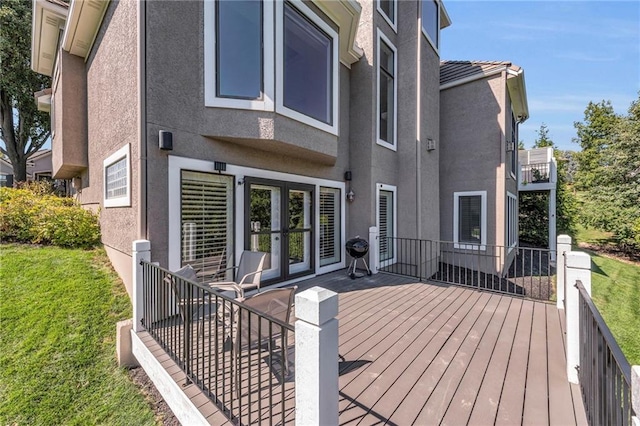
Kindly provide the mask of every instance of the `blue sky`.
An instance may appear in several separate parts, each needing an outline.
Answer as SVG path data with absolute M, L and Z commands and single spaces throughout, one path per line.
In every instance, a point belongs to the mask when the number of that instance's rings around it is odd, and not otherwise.
M 520 138 L 528 149 L 537 137 L 536 131 L 543 122 L 548 126 L 551 138 L 560 149 L 580 150 L 579 145 L 570 141 L 575 136 L 574 121 L 583 121 L 585 108 L 589 101 L 611 100 L 616 112 L 625 113 L 633 100 L 637 99 L 640 88 L 640 1 L 522 1 L 518 0 L 486 1 L 445 0 L 444 3 L 453 24 L 441 32 L 441 60 L 507 60 L 524 68 L 530 114 L 530 118 L 520 126 Z

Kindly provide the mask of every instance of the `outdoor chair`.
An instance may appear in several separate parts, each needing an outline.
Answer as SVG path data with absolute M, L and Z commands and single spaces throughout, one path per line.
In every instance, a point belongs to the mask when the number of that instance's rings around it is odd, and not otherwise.
M 288 375 L 289 369 L 287 351 L 288 353 L 288 331 L 278 324 L 267 320 L 274 318 L 285 324 L 289 324 L 295 293 L 297 286 L 285 288 L 270 289 L 247 298 L 237 307 L 240 311 L 236 318 L 237 322 L 234 339 L 234 348 L 236 364 L 236 393 L 240 398 L 240 371 L 242 350 L 256 347 L 260 349 L 267 345 L 269 356 L 269 368 L 271 368 L 276 339 L 279 337 L 282 343 L 280 350 L 282 354 L 281 365 L 281 375 L 283 383 Z M 255 313 L 265 314 L 267 318 L 260 316 Z M 245 306 L 251 309 L 246 309 Z
M 263 252 L 255 252 L 246 250 L 242 253 L 238 265 L 233 267 L 220 270 L 217 275 L 225 273 L 230 270 L 236 270 L 234 281 L 210 282 L 208 285 L 213 289 L 219 291 L 233 290 L 236 294 L 236 299 L 243 300 L 245 295 L 245 290 L 259 289 L 261 284 L 261 277 L 267 253 Z

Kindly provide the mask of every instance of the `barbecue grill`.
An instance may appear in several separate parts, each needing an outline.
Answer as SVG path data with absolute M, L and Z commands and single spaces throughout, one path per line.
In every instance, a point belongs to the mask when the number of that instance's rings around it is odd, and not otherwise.
M 357 277 L 362 277 L 362 274 L 356 274 L 357 265 L 358 259 L 361 259 L 367 271 L 367 275 L 371 276 L 372 273 L 363 257 L 368 253 L 369 249 L 369 244 L 366 240 L 357 236 L 351 239 L 346 242 L 346 251 L 352 258 L 351 262 L 347 271 L 348 274 L 351 279 L 355 279 Z

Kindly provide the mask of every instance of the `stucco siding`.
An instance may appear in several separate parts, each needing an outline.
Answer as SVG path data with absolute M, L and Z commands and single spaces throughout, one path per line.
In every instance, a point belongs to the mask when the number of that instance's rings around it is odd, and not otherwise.
M 139 191 L 137 186 L 138 176 L 138 164 L 140 155 L 138 147 L 138 119 L 137 38 L 137 2 L 117 1 L 110 3 L 86 66 L 87 80 L 87 107 L 89 112 L 87 123 L 89 169 L 82 176 L 82 188 L 78 195 L 81 203 L 94 209 L 100 206 L 100 218 L 103 242 L 110 254 L 117 252 L 126 256 L 131 254 L 131 242 L 138 238 L 137 221 L 137 210 Z M 104 207 L 104 174 L 103 161 L 124 146 L 129 146 L 130 188 L 130 206 L 120 207 Z M 111 256 L 114 265 L 123 264 Z

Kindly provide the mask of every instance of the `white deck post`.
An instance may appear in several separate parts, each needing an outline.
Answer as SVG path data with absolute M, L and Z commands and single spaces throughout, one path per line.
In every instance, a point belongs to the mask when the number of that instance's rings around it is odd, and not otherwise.
M 295 324 L 295 402 L 296 424 L 303 425 L 338 425 L 338 321 L 335 317 L 338 313 L 338 295 L 334 292 L 317 286 L 295 295 L 295 314 L 298 319 Z
M 377 274 L 379 270 L 379 238 L 378 229 L 375 225 L 369 228 L 369 255 L 370 264 L 369 266 L 373 274 Z
M 141 323 L 143 312 L 143 269 L 140 263 L 143 260 L 150 261 L 151 257 L 150 246 L 150 241 L 146 240 L 134 240 L 132 246 L 132 254 L 133 302 L 133 330 L 137 332 L 144 330 Z
M 588 294 L 591 295 L 591 258 L 588 254 L 580 252 L 568 252 L 566 258 L 566 283 L 565 304 L 567 347 L 566 355 L 567 357 L 567 372 L 568 380 L 572 383 L 578 384 L 579 382 L 577 367 L 579 367 L 580 361 L 579 334 L 580 330 L 579 307 L 579 293 L 575 285 L 577 280 L 581 281 Z
M 571 245 L 572 241 L 570 236 L 564 234 L 557 237 L 557 259 L 556 263 L 557 267 L 557 272 L 556 276 L 557 280 L 556 284 L 557 304 L 557 309 L 564 309 L 565 291 L 566 282 L 565 279 L 565 258 L 564 254 L 571 251 Z
M 640 366 L 637 365 L 632 366 L 631 377 L 632 401 L 632 406 L 634 413 L 635 411 L 636 416 L 632 417 L 632 422 L 633 426 L 640 426 Z
M 549 191 L 549 204 L 548 208 L 549 226 L 549 248 L 551 252 L 551 260 L 555 259 L 556 246 L 557 226 L 557 221 L 556 212 L 557 208 L 556 195 L 557 191 L 553 189 Z

